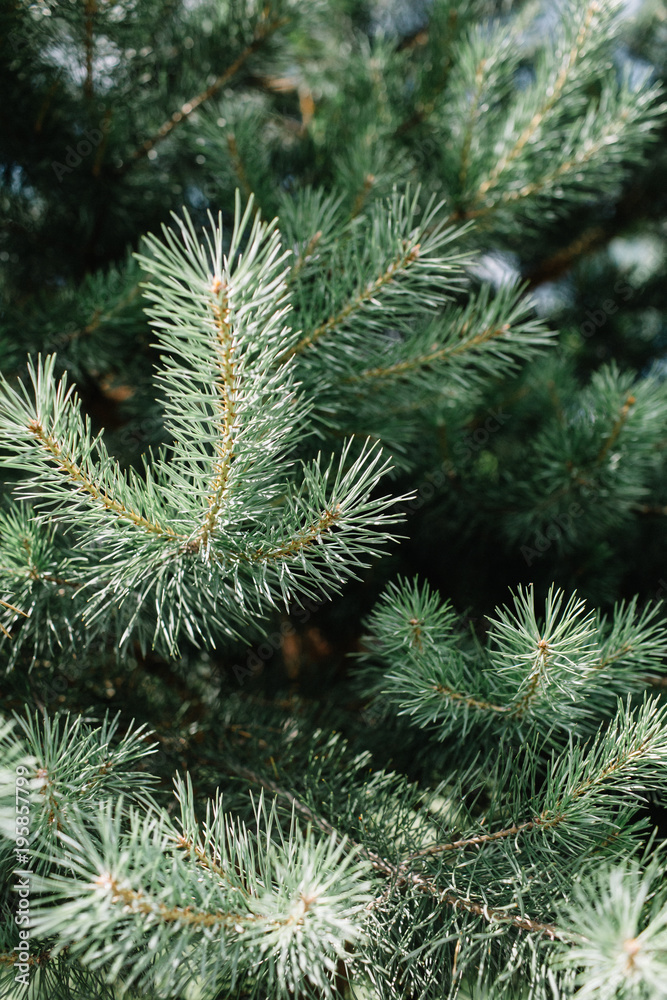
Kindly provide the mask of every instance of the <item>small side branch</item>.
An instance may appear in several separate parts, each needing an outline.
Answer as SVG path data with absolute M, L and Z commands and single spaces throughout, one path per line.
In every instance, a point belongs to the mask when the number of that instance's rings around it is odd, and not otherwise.
M 511 706 L 502 706 L 476 699 L 475 698 L 456 691 L 442 684 L 434 684 L 433 689 L 450 700 L 459 702 L 471 708 L 483 711 L 487 711 L 506 714 L 511 711 Z
M 145 156 L 160 142 L 170 134 L 177 125 L 186 120 L 191 114 L 212 97 L 230 81 L 254 53 L 260 48 L 262 44 L 282 26 L 288 22 L 287 17 L 275 17 L 270 20 L 266 19 L 261 21 L 257 28 L 253 39 L 230 66 L 205 90 L 184 104 L 167 119 L 154 135 L 139 146 L 121 168 L 119 172 L 124 173 Z
M 477 209 L 473 209 L 457 214 L 455 218 L 478 219 L 492 213 L 502 206 L 512 204 L 538 194 L 542 191 L 551 189 L 556 182 L 584 167 L 605 149 L 610 136 L 614 136 L 625 123 L 624 119 L 612 123 L 597 140 L 590 142 L 580 151 L 575 155 L 559 164 L 555 169 L 518 189 L 506 191 L 495 200 Z
M 402 361 L 389 366 L 369 369 L 346 379 L 346 383 L 351 383 L 380 378 L 400 377 L 416 369 L 430 365 L 436 362 L 452 358 L 473 350 L 498 337 L 506 335 L 511 329 L 510 324 L 506 323 L 499 327 L 492 326 L 467 340 L 454 345 L 447 345 L 420 356 Z
M 549 113 L 558 103 L 573 68 L 577 63 L 592 27 L 594 16 L 600 9 L 599 0 L 592 0 L 589 4 L 576 39 L 562 64 L 554 84 L 547 91 L 547 98 L 537 110 L 508 153 L 501 157 L 489 176 L 479 187 L 473 198 L 473 203 L 478 201 L 496 186 L 507 168 L 522 152 L 527 143 L 531 140 Z
M 528 679 L 528 683 L 525 692 L 521 697 L 510 709 L 512 717 L 521 719 L 536 698 L 543 682 L 547 680 L 547 666 L 551 649 L 546 639 L 539 638 L 534 664 Z
M 401 864 L 399 868 L 407 868 L 411 862 L 423 858 L 432 857 L 445 853 L 462 850 L 471 847 L 477 847 L 483 844 L 491 843 L 507 839 L 529 831 L 541 825 L 540 819 L 538 818 L 494 832 L 461 839 L 444 844 L 438 844 L 422 849 L 407 856 Z
M 323 536 L 337 522 L 340 512 L 340 504 L 337 504 L 333 510 L 328 509 L 320 515 L 317 521 L 308 528 L 298 534 L 294 538 L 275 548 L 266 551 L 262 548 L 257 549 L 251 556 L 252 562 L 268 562 L 296 555 L 308 546 Z
M 616 441 L 627 419 L 631 409 L 636 402 L 636 398 L 632 395 L 628 395 L 612 428 L 611 432 L 605 440 L 597 456 L 596 460 L 597 464 L 601 464 L 608 452 Z
M 94 33 L 94 19 L 97 9 L 97 4 L 96 0 L 85 0 L 85 39 L 86 61 L 86 72 L 84 84 L 84 93 L 87 99 L 92 99 L 94 94 L 93 73 Z
M 430 882 L 418 875 L 412 873 L 399 879 L 399 884 L 408 883 L 436 899 L 439 903 L 445 903 L 456 910 L 463 910 L 474 915 L 479 916 L 491 924 L 507 924 L 522 930 L 545 936 L 552 940 L 563 939 L 567 940 L 555 925 L 539 921 L 526 916 L 510 915 L 504 910 L 493 908 L 447 891 L 440 890 Z
M 385 284 L 391 281 L 406 267 L 418 258 L 420 249 L 420 244 L 408 245 L 404 248 L 387 267 L 384 272 L 366 286 L 337 313 L 303 337 L 285 356 L 282 360 L 286 360 L 310 347 L 322 337 L 338 328 L 352 315 L 362 308 L 364 304 L 375 297 Z
M 470 112 L 466 122 L 461 155 L 461 163 L 459 173 L 460 190 L 464 189 L 470 165 L 470 153 L 474 129 L 479 115 L 479 108 L 484 85 L 484 71 L 487 60 L 483 59 L 477 64 L 475 75 L 475 90 L 471 102 Z
M 348 837 L 344 838 L 325 820 L 289 792 L 283 789 L 276 783 L 238 765 L 232 765 L 230 771 L 257 784 L 286 801 L 307 820 L 324 832 L 336 836 L 339 842 L 344 840 L 347 846 L 357 851 L 359 855 L 367 859 L 378 873 L 390 879 L 397 887 L 409 885 L 452 907 L 481 917 L 490 923 L 506 923 L 519 929 L 547 936 L 553 940 L 563 937 L 554 925 L 538 921 L 525 916 L 509 915 L 503 910 L 488 907 L 482 904 L 455 894 L 449 890 L 441 890 L 426 878 L 417 873 L 408 871 L 402 866 L 396 865 Z M 377 902 L 370 902 L 369 908 L 375 906 Z
M 239 891 L 249 898 L 250 894 L 244 886 L 237 884 L 231 882 L 226 871 L 210 857 L 201 847 L 181 834 L 176 840 L 176 846 L 180 849 L 187 853 L 189 858 L 193 858 L 199 866 L 214 875 L 229 888 Z
M 34 438 L 50 456 L 58 471 L 62 471 L 79 490 L 86 493 L 109 511 L 150 533 L 172 537 L 177 537 L 172 529 L 149 520 L 137 512 L 126 507 L 122 502 L 111 497 L 103 488 L 86 476 L 82 469 L 66 455 L 58 440 L 46 430 L 38 419 L 30 419 L 29 429 Z
M 152 899 L 142 891 L 120 886 L 110 874 L 102 874 L 90 885 L 93 890 L 109 892 L 111 904 L 120 904 L 127 913 L 138 913 L 154 917 L 165 923 L 177 923 L 182 926 L 202 928 L 228 924 L 237 925 L 242 921 L 247 922 L 250 916 L 248 913 L 239 914 L 220 912 L 197 911 L 191 906 L 181 907 L 175 906 L 171 907 Z

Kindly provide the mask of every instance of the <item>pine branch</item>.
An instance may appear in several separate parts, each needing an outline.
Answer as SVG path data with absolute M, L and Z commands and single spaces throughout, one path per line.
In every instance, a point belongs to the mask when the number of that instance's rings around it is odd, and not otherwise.
M 468 172 L 470 168 L 470 155 L 474 131 L 480 112 L 480 106 L 485 85 L 485 71 L 487 64 L 487 58 L 481 58 L 477 63 L 474 76 L 475 84 L 465 125 L 461 153 L 461 163 L 459 171 L 459 181 L 461 188 L 465 189 Z
M 485 650 L 477 644 L 470 651 L 452 629 L 453 611 L 446 605 L 441 609 L 429 588 L 405 581 L 389 587 L 368 623 L 370 628 L 361 676 L 369 695 L 386 699 L 400 715 L 410 716 L 413 725 L 434 726 L 440 740 L 452 735 L 463 741 L 472 724 L 491 731 L 521 734 L 525 725 L 548 734 L 558 727 L 569 733 L 587 725 L 593 698 L 599 710 L 620 692 L 644 688 L 640 673 L 646 669 L 663 669 L 662 662 L 667 645 L 667 630 L 655 620 L 658 609 L 649 607 L 638 616 L 636 602 L 616 608 L 613 625 L 597 619 L 574 594 L 566 603 L 562 593 L 549 590 L 543 621 L 536 618 L 532 589 L 517 592 L 514 610 L 497 609 L 496 618 L 490 620 Z M 376 658 L 386 667 L 372 665 Z
M 152 805 L 151 791 L 156 781 L 151 775 L 134 772 L 128 766 L 152 753 L 157 744 L 145 744 L 146 726 L 130 727 L 118 740 L 119 716 L 111 719 L 107 715 L 96 729 L 87 725 L 80 715 L 72 720 L 69 715 L 52 720 L 47 714 L 42 719 L 15 715 L 18 728 L 4 730 L 0 743 L 4 755 L 19 752 L 31 762 L 25 769 L 28 785 L 32 788 L 31 831 L 39 847 L 49 846 L 53 829 L 66 829 L 69 813 L 79 804 L 99 801 L 114 793 L 123 793 L 144 807 Z
M 531 469 L 540 466 L 542 472 L 531 479 L 530 487 L 516 484 L 505 488 L 504 501 L 516 509 L 507 529 L 524 544 L 575 502 L 579 504 L 579 515 L 561 544 L 571 545 L 580 537 L 595 538 L 610 525 L 618 525 L 627 519 L 646 494 L 650 478 L 659 462 L 658 449 L 666 400 L 663 387 L 652 374 L 639 380 L 630 372 L 622 373 L 613 365 L 598 370 L 577 398 L 576 407 L 567 387 L 560 420 L 557 416 L 547 422 L 532 444 L 527 458 Z M 595 415 L 592 420 L 583 414 Z
M 605 192 L 615 194 L 628 165 L 642 158 L 647 138 L 665 109 L 659 102 L 660 90 L 647 84 L 633 85 L 610 74 L 599 75 L 617 28 L 618 4 L 593 2 L 572 5 L 565 11 L 554 40 L 535 61 L 535 82 L 516 95 L 512 81 L 520 59 L 522 41 L 519 22 L 495 27 L 492 33 L 472 35 L 455 68 L 449 96 L 459 113 L 448 110 L 446 120 L 453 139 L 451 163 L 447 163 L 460 205 L 449 217 L 452 222 L 496 216 L 495 226 L 505 227 L 517 209 L 534 221 L 546 207 L 562 211 L 575 200 L 589 200 Z M 484 125 L 493 137 L 482 142 L 478 133 Z M 591 86 L 601 87 L 599 97 L 592 102 L 589 95 Z M 484 95 L 484 115 L 476 112 Z
M 348 838 L 344 838 L 325 820 L 316 814 L 306 805 L 302 803 L 291 793 L 283 789 L 274 782 L 237 765 L 233 767 L 234 772 L 250 780 L 288 802 L 315 825 L 336 837 L 339 843 L 344 843 L 368 861 L 374 870 L 384 877 L 391 879 L 391 890 L 409 886 L 435 899 L 439 903 L 444 903 L 456 910 L 461 910 L 479 917 L 490 923 L 507 923 L 520 929 L 546 935 L 553 939 L 558 935 L 556 928 L 525 917 L 508 916 L 504 913 L 448 891 L 441 890 L 433 883 L 419 874 L 405 869 L 409 866 L 407 861 L 399 866 L 394 864 L 363 845 Z M 384 892 L 376 902 L 384 902 L 387 896 Z M 374 904 L 369 902 L 368 909 L 372 909 Z
M 406 856 L 400 867 L 409 868 L 414 861 L 492 844 L 538 831 L 559 835 L 570 852 L 580 851 L 582 846 L 577 837 L 595 836 L 602 841 L 605 829 L 617 829 L 617 822 L 605 823 L 605 813 L 620 805 L 621 795 L 629 797 L 639 796 L 657 786 L 662 787 L 664 780 L 655 773 L 655 761 L 666 759 L 667 747 L 665 740 L 665 712 L 657 700 L 649 700 L 633 715 L 629 706 L 619 705 L 617 713 L 610 726 L 601 728 L 590 746 L 571 746 L 558 757 L 552 760 L 546 774 L 544 790 L 533 805 L 534 811 L 531 819 L 518 822 L 499 830 L 479 833 L 443 844 L 432 844 Z M 593 836 L 588 830 L 593 815 L 601 829 Z M 517 785 L 526 777 L 521 774 L 516 780 Z
M 557 107 L 559 101 L 570 82 L 573 71 L 581 61 L 584 52 L 592 37 L 596 37 L 593 30 L 597 25 L 602 9 L 599 0 L 590 0 L 583 12 L 576 36 L 569 50 L 562 61 L 554 81 L 546 89 L 546 98 L 534 111 L 531 118 L 507 152 L 502 155 L 488 177 L 479 187 L 472 201 L 477 202 L 496 186 L 510 164 L 520 156 L 526 145 L 532 141 L 535 135 L 543 126 L 550 112 Z M 566 27 L 571 30 L 569 23 Z
M 143 532 L 174 538 L 176 534 L 158 518 L 147 517 L 142 510 L 138 482 L 124 476 L 108 455 L 101 438 L 92 438 L 89 419 L 80 416 L 80 401 L 64 377 L 58 385 L 54 384 L 55 355 L 43 362 L 39 358 L 37 367 L 29 360 L 28 371 L 35 398 L 33 405 L 25 388 L 14 389 L 0 376 L 2 393 L 0 419 L 6 448 L 17 456 L 15 463 L 18 468 L 27 468 L 33 472 L 33 480 L 20 486 L 23 496 L 38 495 L 43 503 L 51 503 L 65 522 L 77 524 L 81 508 L 96 512 L 96 519 L 106 520 L 107 515 L 128 521 Z
M 42 522 L 51 517 L 75 539 L 83 556 L 81 583 L 71 597 L 77 603 L 85 585 L 88 601 L 82 616 L 99 630 L 112 613 L 121 627 L 121 647 L 134 633 L 143 640 L 151 626 L 146 606 L 157 608 L 152 637 L 174 652 L 179 633 L 210 642 L 217 631 L 234 636 L 237 623 L 261 614 L 278 600 L 290 603 L 299 595 L 335 590 L 379 552 L 390 536 L 371 529 L 397 523 L 402 516 L 391 511 L 398 501 L 389 497 L 371 498 L 376 485 L 391 466 L 367 443 L 348 465 L 352 440 L 345 445 L 337 465 L 321 466 L 320 459 L 304 465 L 301 486 L 294 486 L 291 457 L 310 407 L 295 391 L 294 362 L 280 360 L 299 336 L 284 323 L 289 307 L 285 297 L 284 260 L 278 229 L 253 216 L 252 200 L 242 212 L 239 195 L 229 249 L 223 254 L 222 227 L 211 222 L 212 232 L 201 245 L 188 216 L 180 224 L 180 235 L 164 228 L 164 244 L 149 236 L 150 257 L 139 258 L 153 280 L 147 286 L 153 324 L 159 333 L 163 367 L 156 381 L 165 391 L 166 428 L 176 441 L 144 461 L 143 475 L 124 473 L 107 452 L 101 437 L 94 438 L 72 389 L 54 379 L 55 358 L 28 367 L 35 397 L 1 382 L 0 417 L 15 467 L 33 470 L 18 490 L 36 501 L 35 510 Z M 132 531 L 112 530 L 114 522 Z M 25 556 L 16 565 L 27 568 Z
M 407 312 L 413 312 L 416 295 L 420 296 L 419 309 L 433 311 L 450 298 L 450 291 L 460 283 L 459 275 L 465 255 L 450 253 L 444 257 L 443 250 L 461 234 L 452 227 L 447 228 L 439 217 L 441 206 L 431 198 L 419 222 L 419 189 L 402 195 L 395 191 L 388 205 L 372 203 L 368 223 L 361 219 L 347 238 L 331 246 L 328 263 L 329 277 L 313 297 L 313 289 L 302 283 L 306 275 L 299 275 L 300 280 L 292 290 L 292 303 L 306 331 L 287 356 L 309 354 L 318 342 L 334 345 L 334 333 L 338 347 L 336 366 L 340 366 L 342 350 L 352 338 L 363 335 L 365 342 L 389 315 L 395 320 Z M 326 309 L 328 316 L 322 321 L 318 316 Z M 318 355 L 319 364 L 329 355 Z M 326 248 L 320 243 L 320 254 Z
M 79 464 L 70 457 L 61 443 L 54 435 L 50 434 L 38 418 L 31 418 L 28 423 L 28 429 L 47 457 L 47 461 L 53 464 L 58 471 L 62 471 L 78 492 L 84 491 L 107 511 L 129 521 L 144 530 L 153 533 L 174 536 L 174 531 L 148 519 L 135 510 L 129 509 L 123 501 L 110 496 L 106 489 L 94 481 Z
M 446 309 L 442 315 L 417 336 L 413 334 L 411 340 L 400 342 L 393 350 L 385 348 L 385 353 L 400 355 L 400 360 L 368 368 L 345 379 L 350 384 L 375 380 L 380 381 L 404 378 L 425 379 L 426 373 L 446 371 L 450 378 L 463 378 L 462 367 L 466 366 L 465 376 L 467 381 L 474 382 L 474 373 L 489 374 L 492 370 L 498 375 L 513 368 L 519 357 L 528 357 L 535 351 L 549 343 L 549 334 L 531 317 L 531 306 L 523 296 L 523 289 L 508 285 L 493 298 L 487 285 L 476 295 L 471 295 L 467 307 Z M 430 349 L 423 350 L 426 343 Z
M 343 307 L 338 314 L 330 317 L 311 332 L 302 338 L 292 350 L 290 356 L 299 353 L 313 345 L 323 336 L 331 333 L 344 323 L 351 315 L 360 310 L 368 303 L 372 301 L 384 286 L 408 269 L 409 265 L 418 259 L 420 250 L 420 244 L 416 243 L 412 246 L 404 246 L 399 254 L 387 264 L 385 270 L 362 290 L 357 293 L 354 298 Z
M 194 818 L 192 788 L 177 784 L 183 835 L 163 813 L 140 817 L 131 810 L 125 834 L 119 810 L 103 809 L 93 822 L 94 834 L 77 824 L 75 836 L 60 835 L 72 875 L 48 875 L 37 882 L 42 894 L 36 913 L 35 932 L 41 935 L 59 934 L 55 954 L 65 947 L 93 970 L 114 961 L 127 983 L 184 985 L 200 963 L 205 961 L 208 983 L 227 978 L 233 990 L 261 965 L 261 981 L 278 996 L 289 996 L 304 979 L 331 996 L 332 956 L 348 962 L 354 959 L 344 949 L 344 941 L 355 942 L 363 936 L 355 921 L 368 903 L 368 883 L 363 881 L 365 866 L 346 857 L 330 838 L 317 844 L 292 823 L 288 841 L 273 840 L 274 812 L 265 810 L 262 798 L 257 807 L 257 840 L 243 825 L 229 822 L 218 799 L 209 812 L 203 841 Z M 115 943 L 102 959 L 89 935 L 90 925 L 85 914 L 92 906 L 97 910 L 96 931 Z M 181 859 L 184 840 L 200 844 L 195 865 Z M 152 946 L 138 954 L 137 947 L 147 933 L 152 934 Z M 167 872 L 164 863 L 165 850 L 172 859 Z M 217 874 L 221 867 L 226 874 L 222 881 Z M 181 965 L 174 979 L 175 959 Z M 238 886 L 246 887 L 239 897 Z
M 559 11 L 437 0 L 421 5 L 233 1 L 225 5 L 172 0 L 64 5 L 49 1 L 4 13 L 5 75 L 18 91 L 2 108 L 12 137 L 0 199 L 9 214 L 3 237 L 15 304 L 5 309 L 0 388 L 0 448 L 18 497 L 0 508 L 0 631 L 7 706 L 31 701 L 40 711 L 0 727 L 0 994 L 52 1000 L 153 1000 L 166 996 L 232 1000 L 422 1000 L 493 996 L 493 1000 L 612 1000 L 663 996 L 667 969 L 667 900 L 663 844 L 651 829 L 667 787 L 667 710 L 659 698 L 636 698 L 666 673 L 667 624 L 658 602 L 622 601 L 605 617 L 550 583 L 549 564 L 610 607 L 633 545 L 663 512 L 667 382 L 648 362 L 660 304 L 657 256 L 628 275 L 644 327 L 633 339 L 622 312 L 605 328 L 605 366 L 572 300 L 559 314 L 554 288 L 532 301 L 505 270 L 545 277 L 529 263 L 567 231 L 545 268 L 559 273 L 609 239 L 648 198 L 617 199 L 620 186 L 641 168 L 664 114 L 659 57 L 644 22 L 631 27 L 619 0 L 568 0 Z M 402 517 L 434 501 L 412 524 L 408 557 L 442 573 L 440 547 L 476 567 L 472 580 L 453 559 L 448 589 L 472 596 L 471 615 L 493 608 L 502 553 L 535 567 L 535 582 L 465 632 L 462 617 L 429 586 L 403 578 L 387 587 L 368 619 L 360 666 L 347 690 L 347 650 L 358 650 L 354 616 L 382 583 L 378 559 Z M 110 697 L 158 723 L 156 771 L 190 767 L 164 806 L 151 776 L 148 731 L 89 714 Z M 191 207 L 143 243 L 138 265 L 101 269 L 182 198 Z M 162 419 L 144 390 L 151 355 L 136 295 L 142 286 L 154 335 Z M 580 299 L 592 280 L 599 294 L 610 268 L 593 258 L 565 291 Z M 656 554 L 636 546 L 632 575 L 655 594 Z M 562 342 L 508 387 L 500 384 L 555 339 L 560 314 Z M 415 486 L 415 496 L 391 497 L 379 484 L 392 471 Z M 355 577 L 359 582 L 331 618 L 321 603 Z M 638 182 L 660 213 L 658 170 Z M 615 205 L 616 220 L 591 227 L 591 212 Z M 159 150 L 164 170 L 131 170 Z M 17 836 L 18 790 L 31 834 Z M 116 161 L 101 199 L 100 176 L 109 155 Z M 491 544 L 490 570 L 475 557 L 485 538 Z M 262 223 L 256 205 L 271 206 L 280 218 Z M 20 932 L 29 887 L 31 934 Z M 155 108 L 178 108 L 156 130 Z M 633 241 L 610 254 L 644 252 Z M 140 438 L 129 448 L 128 417 Z M 215 203 L 203 230 L 195 219 Z

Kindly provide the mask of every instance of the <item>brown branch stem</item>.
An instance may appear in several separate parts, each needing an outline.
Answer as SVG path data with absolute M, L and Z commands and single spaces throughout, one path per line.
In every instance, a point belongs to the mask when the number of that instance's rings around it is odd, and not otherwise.
M 253 562 L 264 562 L 295 555 L 314 542 L 333 526 L 338 519 L 340 512 L 340 504 L 336 504 L 333 510 L 328 509 L 322 513 L 316 522 L 293 538 L 276 548 L 266 551 L 261 547 L 254 552 L 251 557 Z
M 433 689 L 451 700 L 462 702 L 471 708 L 505 714 L 511 712 L 511 706 L 502 706 L 476 699 L 473 697 L 457 692 L 443 684 L 438 684 L 433 685 Z
M 377 294 L 383 286 L 393 280 L 398 273 L 419 257 L 420 244 L 408 245 L 390 263 L 383 273 L 357 293 L 340 311 L 321 324 L 308 334 L 304 335 L 301 339 L 280 361 L 284 361 L 310 347 L 323 336 L 333 331 Z
M 604 441 L 595 461 L 599 464 L 603 461 L 610 449 L 616 441 L 628 417 L 631 407 L 636 403 L 636 399 L 633 395 L 629 395 L 621 408 L 619 415 L 614 424 L 610 433 Z
M 561 96 L 569 75 L 581 52 L 591 28 L 594 15 L 600 10 L 599 0 L 590 1 L 576 39 L 562 65 L 553 86 L 548 88 L 546 99 L 538 109 L 518 137 L 509 152 L 501 157 L 489 176 L 479 187 L 473 199 L 473 203 L 483 197 L 496 186 L 500 178 L 510 164 L 519 156 L 526 145 L 533 137 L 549 113 L 557 104 Z
M 92 99 L 94 93 L 93 76 L 94 32 L 94 19 L 97 9 L 97 5 L 96 0 L 85 0 L 85 41 L 86 63 L 86 71 L 84 83 L 84 93 L 87 99 Z
M 29 421 L 29 430 L 35 439 L 50 456 L 58 471 L 64 472 L 72 483 L 76 484 L 78 489 L 86 493 L 105 508 L 119 517 L 130 521 L 145 531 L 174 538 L 177 537 L 172 529 L 149 520 L 137 512 L 126 507 L 122 502 L 109 496 L 107 492 L 86 476 L 81 468 L 66 455 L 58 440 L 48 432 L 38 419 L 34 418 Z
M 417 851 L 407 856 L 401 864 L 401 868 L 407 867 L 410 862 L 426 857 L 432 857 L 444 853 L 461 850 L 470 847 L 476 847 L 482 844 L 497 842 L 519 834 L 523 832 L 527 832 L 541 825 L 540 817 L 538 818 L 494 832 L 461 839 L 444 844 L 437 844 Z
M 183 925 L 199 927 L 209 927 L 221 924 L 238 924 L 242 921 L 247 922 L 252 915 L 247 913 L 239 914 L 220 912 L 197 911 L 191 906 L 182 907 L 176 906 L 171 907 L 152 899 L 142 891 L 120 886 L 110 874 L 102 874 L 91 884 L 95 889 L 107 890 L 111 895 L 111 904 L 120 904 L 129 912 L 155 916 L 165 923 L 176 922 Z M 254 919 L 263 919 L 255 916 Z
M 496 337 L 507 334 L 511 328 L 507 323 L 500 327 L 490 327 L 468 340 L 460 342 L 454 346 L 447 345 L 420 356 L 402 361 L 390 366 L 370 369 L 345 379 L 346 384 L 373 378 L 384 378 L 402 375 L 416 368 L 423 367 L 437 361 L 453 357 L 474 349 Z
M 233 62 L 212 84 L 199 94 L 185 103 L 166 120 L 153 136 L 144 141 L 132 154 L 118 171 L 124 173 L 145 156 L 161 141 L 168 136 L 177 125 L 186 120 L 191 114 L 212 97 L 231 80 L 252 55 L 260 48 L 264 41 L 288 21 L 287 17 L 275 17 L 271 20 L 263 19 L 257 27 L 253 39 Z
M 456 894 L 449 890 L 440 890 L 427 879 L 417 873 L 407 871 L 401 866 L 396 865 L 346 836 L 345 843 L 369 861 L 374 869 L 380 874 L 391 879 L 395 886 L 409 885 L 433 897 L 439 902 L 484 918 L 488 923 L 505 923 L 521 929 L 547 936 L 553 940 L 561 936 L 556 927 L 524 916 L 510 915 L 503 910 L 492 908 Z M 285 799 L 298 812 L 322 831 L 336 837 L 339 842 L 344 839 L 329 823 L 300 801 L 291 793 L 283 789 L 273 781 L 262 777 L 249 769 L 236 765 L 231 765 L 232 772 L 263 787 L 277 796 Z M 371 902 L 370 907 L 376 904 Z

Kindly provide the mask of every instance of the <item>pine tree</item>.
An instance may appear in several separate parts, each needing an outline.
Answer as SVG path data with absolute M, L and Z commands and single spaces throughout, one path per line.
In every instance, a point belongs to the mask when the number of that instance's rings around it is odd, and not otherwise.
M 625 303 L 649 302 L 660 265 L 612 273 L 609 246 L 661 177 L 662 67 L 650 10 L 631 23 L 615 0 L 567 0 L 559 8 L 438 0 L 424 5 L 281 0 L 18 2 L 3 9 L 4 142 L 2 168 L 4 292 L 0 425 L 4 483 L 0 522 L 3 688 L 0 747 L 0 993 L 1 998 L 343 999 L 664 997 L 667 978 L 667 903 L 661 799 L 667 787 L 667 711 L 663 699 L 667 629 L 654 570 L 666 547 L 652 526 L 665 514 L 667 395 L 657 336 L 631 339 Z M 575 291 L 612 288 L 578 319 Z M 608 348 L 596 355 L 594 333 L 609 323 Z M 646 56 L 648 70 L 627 57 L 632 47 Z

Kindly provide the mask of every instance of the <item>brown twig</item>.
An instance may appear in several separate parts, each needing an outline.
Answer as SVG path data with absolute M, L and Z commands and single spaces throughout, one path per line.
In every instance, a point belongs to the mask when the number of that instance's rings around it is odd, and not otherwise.
M 264 562 L 291 556 L 300 552 L 306 547 L 316 541 L 336 523 L 340 514 L 340 506 L 338 502 L 332 511 L 328 509 L 322 513 L 314 523 L 291 539 L 278 547 L 266 551 L 261 547 L 254 552 L 251 557 L 253 562 Z
M 323 336 L 333 331 L 379 292 L 382 287 L 391 281 L 407 266 L 419 258 L 420 244 L 411 245 L 405 241 L 406 245 L 399 255 L 389 263 L 385 271 L 361 290 L 336 314 L 332 316 L 309 333 L 303 336 L 293 349 L 287 352 L 281 360 L 284 361 L 310 347 Z
M 349 383 L 370 379 L 400 376 L 414 369 L 429 365 L 437 361 L 457 356 L 480 346 L 497 337 L 507 334 L 511 328 L 507 322 L 500 327 L 489 327 L 467 340 L 460 341 L 454 345 L 448 344 L 423 355 L 395 363 L 394 365 L 369 369 L 354 376 L 350 376 L 344 380 Z
M 407 856 L 401 863 L 400 868 L 407 867 L 410 862 L 425 857 L 432 857 L 444 853 L 461 850 L 470 847 L 477 847 L 483 844 L 496 842 L 514 836 L 523 832 L 527 832 L 541 825 L 539 817 L 538 818 L 494 832 L 461 839 L 444 844 L 438 844 L 422 849 Z
M 476 699 L 470 696 L 457 692 L 446 686 L 438 683 L 433 685 L 433 689 L 438 693 L 443 695 L 450 700 L 461 702 L 471 708 L 498 713 L 506 714 L 511 712 L 511 706 L 502 706 Z
M 254 193 L 248 179 L 247 174 L 240 155 L 236 138 L 233 132 L 227 132 L 226 139 L 228 148 L 233 167 L 245 195 L 248 197 Z
M 139 527 L 151 533 L 176 538 L 175 532 L 167 526 L 162 526 L 158 522 L 149 520 L 137 512 L 125 506 L 123 502 L 109 496 L 105 489 L 86 476 L 84 472 L 65 452 L 57 438 L 50 434 L 38 419 L 34 418 L 29 421 L 28 429 L 38 443 L 48 454 L 58 470 L 62 472 L 77 486 L 78 490 L 86 493 L 105 508 L 119 517 L 130 521 Z
M 392 885 L 398 887 L 408 885 L 433 897 L 439 902 L 483 918 L 491 923 L 506 923 L 519 929 L 545 935 L 553 940 L 561 936 L 557 928 L 553 925 L 534 920 L 528 917 L 508 914 L 503 910 L 492 908 L 446 890 L 440 890 L 427 879 L 417 873 L 407 871 L 401 866 L 396 865 L 346 836 L 345 843 L 367 859 L 378 873 L 392 880 Z M 262 777 L 249 769 L 232 763 L 229 768 L 232 772 L 262 787 L 290 803 L 294 809 L 322 831 L 342 841 L 342 836 L 330 824 L 292 794 L 273 781 Z M 376 905 L 374 901 L 369 907 Z
M 505 170 L 521 153 L 526 145 L 533 137 L 549 113 L 558 103 L 571 71 L 581 53 L 592 25 L 594 16 L 600 9 L 599 0 L 590 0 L 581 26 L 576 39 L 561 67 L 554 83 L 547 91 L 546 99 L 522 131 L 509 151 L 501 157 L 487 179 L 482 182 L 472 199 L 473 203 L 477 202 L 496 186 Z
M 275 31 L 288 22 L 287 17 L 275 17 L 271 20 L 263 19 L 258 25 L 252 40 L 234 61 L 212 84 L 199 94 L 184 104 L 165 121 L 155 134 L 146 140 L 136 149 L 117 172 L 124 173 L 150 152 L 160 142 L 169 135 L 176 126 L 187 119 L 191 114 L 212 97 L 231 80 L 247 61 Z
M 94 34 L 94 18 L 97 8 L 96 0 L 85 0 L 85 39 L 86 61 L 86 73 L 84 83 L 84 93 L 87 99 L 92 99 L 94 93 L 93 74 Z
M 609 450 L 616 441 L 629 415 L 631 408 L 636 402 L 636 398 L 632 395 L 628 395 L 625 402 L 621 408 L 619 415 L 614 424 L 610 433 L 605 440 L 597 456 L 596 460 L 597 464 L 602 463 Z

